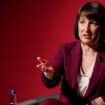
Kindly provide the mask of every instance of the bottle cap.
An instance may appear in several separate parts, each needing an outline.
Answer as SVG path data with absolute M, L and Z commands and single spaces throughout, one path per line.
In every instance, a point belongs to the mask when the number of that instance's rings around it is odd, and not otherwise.
M 15 89 L 11 89 L 13 90 L 10 90 L 11 95 L 12 94 L 16 94 L 16 90 Z

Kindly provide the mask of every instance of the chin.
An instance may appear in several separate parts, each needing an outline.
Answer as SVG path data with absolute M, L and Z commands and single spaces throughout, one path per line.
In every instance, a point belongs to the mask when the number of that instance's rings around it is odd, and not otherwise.
M 90 45 L 94 42 L 90 41 L 80 41 L 84 44 L 86 45 Z

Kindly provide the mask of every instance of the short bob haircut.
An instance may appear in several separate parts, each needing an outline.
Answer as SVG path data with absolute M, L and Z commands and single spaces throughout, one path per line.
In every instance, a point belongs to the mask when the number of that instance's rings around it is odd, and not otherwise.
M 97 2 L 88 2 L 80 8 L 77 14 L 75 23 L 74 28 L 74 34 L 76 39 L 79 39 L 78 30 L 78 23 L 79 19 L 82 14 L 88 18 L 89 20 L 93 20 L 96 21 L 96 22 L 99 26 L 100 27 L 99 30 L 99 41 L 104 41 L 105 39 L 105 8 L 101 3 Z

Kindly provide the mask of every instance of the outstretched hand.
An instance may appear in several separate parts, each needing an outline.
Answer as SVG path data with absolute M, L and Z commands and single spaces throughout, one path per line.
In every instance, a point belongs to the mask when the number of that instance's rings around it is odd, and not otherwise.
M 54 71 L 53 67 L 49 65 L 47 60 L 40 57 L 37 57 L 37 61 L 38 59 L 39 64 L 37 64 L 37 68 L 39 68 L 43 71 L 41 72 L 44 72 L 44 75 L 49 78 L 52 78 L 54 73 Z

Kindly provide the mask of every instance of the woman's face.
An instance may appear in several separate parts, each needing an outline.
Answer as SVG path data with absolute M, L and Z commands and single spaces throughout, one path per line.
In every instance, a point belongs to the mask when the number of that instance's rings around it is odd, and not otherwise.
M 99 28 L 99 26 L 96 21 L 92 20 L 89 20 L 85 15 L 81 15 L 78 22 L 78 30 L 80 41 L 84 44 L 90 45 L 94 43 L 95 42 L 96 42 L 98 35 L 97 37 L 98 33 L 97 35 Z

